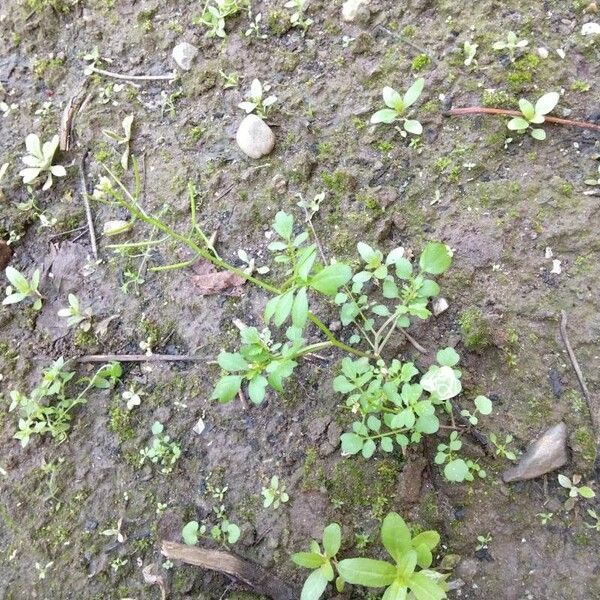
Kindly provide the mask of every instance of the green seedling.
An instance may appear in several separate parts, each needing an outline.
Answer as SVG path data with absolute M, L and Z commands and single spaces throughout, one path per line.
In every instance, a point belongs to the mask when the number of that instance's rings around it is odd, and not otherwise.
M 398 121 L 402 122 L 403 130 L 401 134 L 404 138 L 408 133 L 416 135 L 421 135 L 423 130 L 421 123 L 417 120 L 405 118 L 405 115 L 408 109 L 417 101 L 421 94 L 424 86 L 424 78 L 419 78 L 412 84 L 403 96 L 390 87 L 384 87 L 383 92 L 383 99 L 385 104 L 388 108 L 382 109 L 373 114 L 370 121 L 373 124 L 383 123 L 390 124 Z
M 264 87 L 258 79 L 254 79 L 251 84 L 250 90 L 247 96 L 248 99 L 238 104 L 238 107 L 245 111 L 248 114 L 255 112 L 260 117 L 264 119 L 266 118 L 271 106 L 277 101 L 277 96 L 271 95 L 263 99 L 263 93 L 269 90 L 271 86 L 265 85 Z
M 120 160 L 121 167 L 125 170 L 128 170 L 130 150 L 130 145 L 134 115 L 128 115 L 123 119 L 122 124 L 124 135 L 115 132 L 110 130 L 103 130 L 103 133 L 108 137 L 116 142 L 120 146 L 125 146 Z
M 249 0 L 207 0 L 204 6 L 203 12 L 200 17 L 193 20 L 194 24 L 204 25 L 207 28 L 206 37 L 215 37 L 226 38 L 225 25 L 226 19 L 237 14 L 244 8 L 249 7 Z
M 122 393 L 122 399 L 126 401 L 127 409 L 131 411 L 134 407 L 141 405 L 141 397 L 145 394 L 141 390 L 137 390 L 133 385 L 127 390 Z
M 491 543 L 492 539 L 492 534 L 488 533 L 484 535 L 479 535 L 477 536 L 477 540 L 476 551 L 483 550 L 487 550 L 488 548 L 489 543 Z
M 339 524 L 333 523 L 325 528 L 323 535 L 323 551 L 318 542 L 312 540 L 309 552 L 300 552 L 293 555 L 292 560 L 298 565 L 312 570 L 302 589 L 301 600 L 319 600 L 330 582 L 335 581 L 336 590 L 342 594 L 346 583 L 359 585 L 371 588 L 387 587 L 382 598 L 386 600 L 402 600 L 408 598 L 419 600 L 443 600 L 446 596 L 447 585 L 444 581 L 449 575 L 443 575 L 430 568 L 433 561 L 432 552 L 439 543 L 440 537 L 436 531 L 425 531 L 413 537 L 404 520 L 396 513 L 390 513 L 384 518 L 381 529 L 381 538 L 385 548 L 395 563 L 367 558 L 354 558 L 339 560 L 337 556 L 341 546 L 341 530 Z
M 469 66 L 474 63 L 477 64 L 477 60 L 476 62 L 475 57 L 478 48 L 478 44 L 472 43 L 470 41 L 466 40 L 463 45 L 463 53 L 465 57 L 464 62 L 464 66 Z
M 263 487 L 261 493 L 264 497 L 263 506 L 266 508 L 272 506 L 275 510 L 283 503 L 288 502 L 289 496 L 286 491 L 286 486 L 279 482 L 279 478 L 276 476 L 272 476 L 269 487 Z
M 506 435 L 504 442 L 501 442 L 493 432 L 488 436 L 491 442 L 494 446 L 496 455 L 507 458 L 508 460 L 515 461 L 517 458 L 516 454 L 512 451 L 508 449 L 508 445 L 513 441 L 513 435 Z
M 100 532 L 101 535 L 109 537 L 114 537 L 117 542 L 121 544 L 126 541 L 126 537 L 121 531 L 123 519 L 121 517 L 117 522 L 115 527 L 109 528 Z
M 46 142 L 42 145 L 39 138 L 36 134 L 29 134 L 26 138 L 25 143 L 28 154 L 22 157 L 22 161 L 27 167 L 19 172 L 23 180 L 23 184 L 28 185 L 34 182 L 39 176 L 47 173 L 47 178 L 41 189 L 45 191 L 51 187 L 53 183 L 53 176 L 60 177 L 66 176 L 66 171 L 63 165 L 53 165 L 54 158 L 59 145 L 59 138 L 56 134 L 50 141 Z
M 599 164 L 597 169 L 597 173 L 598 177 L 596 178 L 590 178 L 585 180 L 585 184 L 587 185 L 596 186 L 600 186 L 600 164 Z M 0 181 L 1 179 L 1 169 L 0 171 Z
M 513 31 L 509 31 L 506 36 L 506 40 L 500 40 L 493 43 L 493 49 L 497 51 L 506 50 L 510 58 L 511 62 L 515 62 L 515 54 L 516 50 L 524 48 L 528 45 L 528 40 L 518 40 L 517 35 Z
M 350 430 L 342 435 L 342 455 L 362 454 L 367 459 L 378 449 L 384 452 L 405 451 L 410 444 L 418 444 L 425 435 L 436 434 L 442 418 L 448 421 L 456 399 L 462 392 L 458 354 L 451 347 L 437 353 L 437 362 L 422 374 L 411 361 L 383 360 L 385 347 L 398 331 L 409 327 L 413 319 L 427 320 L 431 313 L 427 304 L 441 292 L 435 279 L 447 271 L 452 261 L 452 250 L 441 242 L 428 242 L 417 259 L 411 261 L 403 248 L 395 248 L 387 256 L 362 241 L 357 247 L 361 261 L 356 272 L 346 263 L 326 259 L 314 227 L 310 227 L 315 243 L 309 241 L 309 232 L 297 227 L 292 214 L 277 212 L 269 237 L 274 266 L 268 281 L 247 273 L 218 256 L 196 219 L 195 195 L 190 195 L 191 226 L 188 233 L 176 231 L 160 219 L 140 207 L 141 188 L 137 174 L 133 193 L 109 170 L 116 184 L 112 192 L 112 199 L 128 210 L 139 223 L 159 232 L 168 240 L 186 246 L 192 253 L 191 259 L 159 269 L 186 267 L 202 257 L 218 268 L 237 274 L 270 294 L 263 314 L 264 328 L 249 327 L 238 321 L 241 343 L 237 350 L 221 352 L 217 360 L 222 372 L 210 398 L 223 403 L 231 402 L 242 391 L 255 405 L 263 402 L 269 389 L 281 393 L 303 356 L 335 347 L 347 354 L 342 363 L 342 375 L 334 380 L 334 389 L 346 396 L 345 408 L 355 416 Z M 318 295 L 333 299 L 339 305 L 343 334 L 334 334 L 310 307 Z M 326 338 L 307 344 L 304 331 L 310 323 Z M 465 462 L 462 478 L 472 480 L 471 473 L 486 474 L 475 462 Z M 138 169 L 134 159 L 134 175 Z
M 241 532 L 238 526 L 227 519 L 223 505 L 213 508 L 217 519 L 217 524 L 211 528 L 211 536 L 214 540 L 224 544 L 235 544 L 239 539 Z M 185 544 L 190 545 L 196 545 L 200 537 L 205 534 L 207 530 L 207 526 L 196 521 L 189 521 L 183 528 L 181 534 Z
M 4 298 L 2 304 L 7 305 L 18 303 L 28 298 L 33 299 L 33 306 L 34 310 L 41 310 L 43 297 L 39 291 L 40 271 L 36 268 L 30 281 L 16 269 L 8 265 L 5 271 L 6 276 L 11 285 L 6 288 L 6 298 Z
M 19 409 L 18 430 L 13 437 L 20 440 L 22 447 L 27 446 L 32 436 L 49 434 L 60 443 L 65 441 L 70 428 L 71 412 L 73 408 L 87 401 L 85 397 L 88 391 L 94 387 L 102 388 L 103 377 L 99 375 L 111 365 L 104 365 L 90 378 L 85 379 L 88 383 L 84 390 L 75 396 L 70 395 L 67 384 L 74 378 L 75 373 L 65 369 L 65 360 L 61 357 L 55 361 L 51 366 L 43 371 L 41 383 L 27 395 L 15 390 L 10 391 L 11 402 L 9 412 Z
M 313 23 L 313 19 L 304 17 L 304 15 L 306 0 L 290 0 L 284 4 L 285 8 L 292 9 L 292 13 L 290 17 L 290 22 L 292 26 L 302 30 L 302 36 L 304 36 L 306 32 Z
M 561 486 L 569 490 L 569 498 L 565 501 L 564 506 L 565 510 L 569 511 L 573 509 L 579 498 L 590 499 L 595 497 L 595 492 L 588 486 L 578 486 L 581 480 L 581 475 L 575 474 L 571 479 L 559 473 L 558 477 L 558 481 Z
M 525 99 L 519 99 L 519 106 L 522 116 L 512 118 L 507 124 L 508 129 L 515 131 L 523 135 L 531 127 L 529 132 L 532 137 L 537 140 L 546 140 L 546 134 L 544 129 L 532 127 L 532 125 L 538 125 L 544 123 L 546 115 L 554 109 L 560 98 L 559 94 L 555 92 L 550 92 L 538 99 L 535 105 Z
M 238 87 L 239 83 L 239 74 L 235 72 L 227 73 L 220 69 L 219 73 L 224 80 L 223 89 L 233 88 Z
M 439 465 L 444 465 L 444 475 L 448 481 L 453 482 L 474 481 L 474 475 L 478 475 L 481 479 L 486 477 L 486 472 L 478 464 L 471 460 L 465 460 L 455 455 L 462 447 L 462 443 L 458 436 L 458 432 L 452 431 L 447 444 L 439 444 L 437 448 L 437 453 L 435 457 L 434 462 Z
M 200 536 L 204 535 L 206 531 L 206 526 L 194 520 L 187 523 L 182 529 L 181 534 L 183 540 L 185 544 L 194 546 L 198 543 Z
M 341 527 L 336 523 L 332 523 L 324 529 L 322 539 L 323 551 L 317 541 L 313 540 L 310 545 L 310 551 L 296 553 L 291 557 L 293 562 L 299 566 L 313 570 L 305 581 L 301 594 L 301 600 L 316 600 L 321 597 L 329 582 L 332 582 L 335 578 L 334 568 L 337 563 L 336 557 L 341 545 Z M 339 592 L 343 591 L 344 583 L 342 578 L 338 577 L 336 581 L 336 587 Z
M 384 520 L 381 529 L 382 543 L 394 562 L 363 558 L 354 558 L 341 560 L 337 564 L 337 569 L 344 582 L 372 588 L 387 587 L 382 598 L 388 600 L 406 598 L 410 593 L 418 600 L 441 600 L 447 597 L 446 590 L 445 576 L 430 568 L 433 561 L 432 550 L 439 544 L 440 536 L 436 531 L 425 531 L 413 537 L 404 520 L 396 513 L 389 513 Z
M 93 314 L 91 308 L 82 309 L 78 299 L 74 294 L 69 294 L 68 299 L 69 307 L 60 309 L 57 313 L 58 317 L 67 318 L 67 327 L 78 326 L 82 330 L 86 332 L 91 329 L 91 321 Z
M 260 28 L 262 20 L 262 15 L 260 12 L 254 16 L 253 20 L 250 14 L 251 19 L 249 28 L 245 32 L 245 37 L 254 37 L 258 39 L 267 39 L 268 36 L 266 34 L 262 33 Z
M 594 529 L 595 531 L 600 532 L 600 517 L 593 509 L 587 509 L 587 514 L 596 522 L 592 524 L 585 522 L 584 523 L 585 526 L 590 529 Z
M 544 525 L 550 522 L 554 516 L 554 513 L 550 512 L 540 512 L 542 513 L 537 513 L 536 516 L 540 517 L 541 524 Z
M 140 450 L 141 457 L 139 462 L 140 466 L 144 464 L 147 459 L 153 463 L 161 465 L 161 472 L 168 475 L 173 469 L 173 467 L 181 455 L 181 450 L 177 443 L 171 440 L 169 435 L 163 434 L 164 426 L 159 421 L 155 421 L 151 429 L 153 438 L 150 446 Z
M 487 397 L 479 395 L 474 399 L 475 409 L 472 413 L 466 409 L 461 410 L 461 415 L 467 418 L 470 424 L 474 426 L 478 424 L 479 420 L 477 416 L 478 413 L 482 415 L 490 415 L 492 411 L 492 402 Z
M 255 259 L 250 257 L 246 251 L 240 248 L 237 253 L 238 257 L 245 265 L 243 268 L 244 274 L 251 275 L 256 272 L 261 275 L 267 274 L 270 270 L 269 266 L 264 266 L 257 267 Z

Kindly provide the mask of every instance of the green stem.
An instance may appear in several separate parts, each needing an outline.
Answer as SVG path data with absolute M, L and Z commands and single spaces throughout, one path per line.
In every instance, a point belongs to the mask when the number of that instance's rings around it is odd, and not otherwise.
M 334 346 L 352 354 L 357 356 L 371 358 L 377 358 L 377 356 L 370 353 L 366 353 L 357 349 L 353 348 L 338 340 L 324 323 L 310 312 L 309 313 L 309 318 L 325 335 L 331 343 Z

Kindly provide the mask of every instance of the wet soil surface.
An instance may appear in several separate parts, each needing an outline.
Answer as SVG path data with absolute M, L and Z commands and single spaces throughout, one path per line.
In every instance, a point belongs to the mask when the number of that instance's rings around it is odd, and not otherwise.
M 233 550 L 300 586 L 304 573 L 288 560 L 331 521 L 342 523 L 347 555 L 368 535 L 367 552 L 378 555 L 377 533 L 381 516 L 394 509 L 418 527 L 439 529 L 445 554 L 459 555 L 452 599 L 560 600 L 600 598 L 599 534 L 585 510 L 599 507 L 594 498 L 567 514 L 561 507 L 568 494 L 552 475 L 508 486 L 499 478 L 509 461 L 485 456 L 471 440 L 467 449 L 487 470 L 487 478 L 468 484 L 448 484 L 431 461 L 437 441 L 406 457 L 341 458 L 338 444 L 344 421 L 331 385 L 342 355 L 332 349 L 302 364 L 284 394 L 251 408 L 237 400 L 223 407 L 208 401 L 220 370 L 214 361 L 221 348 L 234 349 L 237 337 L 234 318 L 258 326 L 267 295 L 247 283 L 238 295 L 199 296 L 191 269 L 153 273 L 145 268 L 188 259 L 185 250 L 166 243 L 143 259 L 118 255 L 106 247 L 113 239 L 100 238 L 100 264 L 92 260 L 78 175 L 79 158 L 89 149 L 86 171 L 91 186 L 104 174 L 101 163 L 117 169 L 122 150 L 102 130 L 119 131 L 124 116 L 134 114 L 131 150 L 141 166 L 144 209 L 184 228 L 189 219 L 187 184 L 193 181 L 199 193 L 199 220 L 208 233 L 216 231 L 218 253 L 234 262 L 240 248 L 264 264 L 268 257 L 266 233 L 278 209 L 300 214 L 297 195 L 327 194 L 313 223 L 328 254 L 354 261 L 356 241 L 363 240 L 386 251 L 400 245 L 417 253 L 427 240 L 442 240 L 454 249 L 454 266 L 440 282 L 449 310 L 409 330 L 429 351 L 452 344 L 463 357 L 465 389 L 492 397 L 495 413 L 480 424 L 485 434 L 514 435 L 513 450 L 522 450 L 542 431 L 564 419 L 569 429 L 570 462 L 561 472 L 580 475 L 594 488 L 598 476 L 589 413 L 559 335 L 559 311 L 568 312 L 570 337 L 592 393 L 600 387 L 599 237 L 600 197 L 583 181 L 597 175 L 598 132 L 548 125 L 545 143 L 508 132 L 504 119 L 485 116 L 444 118 L 445 107 L 483 104 L 513 108 L 521 95 L 533 100 L 548 91 L 564 91 L 555 115 L 589 120 L 600 119 L 600 36 L 580 36 L 582 24 L 600 19 L 581 2 L 460 2 L 416 0 L 401 4 L 376 0 L 356 22 L 344 23 L 339 2 L 309 2 L 308 14 L 314 21 L 305 36 L 287 26 L 290 10 L 275 2 L 254 2 L 266 40 L 244 35 L 249 23 L 246 13 L 226 21 L 227 39 L 210 39 L 191 20 L 201 12 L 200 3 L 116 0 L 53 3 L 58 9 L 8 0 L 0 8 L 0 100 L 17 106 L 0 119 L 0 163 L 11 163 L 1 185 L 0 232 L 15 250 L 10 265 L 29 275 L 39 267 L 44 303 L 40 313 L 19 305 L 0 308 L 2 410 L 0 425 L 0 599 L 160 598 L 160 589 L 145 582 L 142 568 L 155 563 L 173 598 L 241 598 L 238 585 L 224 576 L 183 565 L 162 569 L 161 539 L 180 540 L 181 526 L 191 519 L 213 521 L 220 504 L 242 533 Z M 67 441 L 34 438 L 24 450 L 15 438 L 17 415 L 8 412 L 10 390 L 29 391 L 52 360 L 96 353 L 141 353 L 140 341 L 157 353 L 202 355 L 207 360 L 193 363 L 124 363 L 124 376 L 115 389 L 88 393 L 88 403 L 76 409 Z M 26 135 L 35 132 L 45 141 L 57 132 L 62 110 L 86 79 L 84 55 L 97 47 L 105 70 L 157 76 L 174 70 L 170 51 L 181 40 L 200 49 L 192 68 L 173 82 L 153 81 L 136 84 L 95 75 L 88 82 L 89 99 L 76 119 L 74 148 L 59 156 L 68 173 L 47 192 L 34 191 L 34 207 L 18 207 L 31 199 L 17 175 Z M 235 131 L 244 113 L 236 107 L 256 76 L 279 98 L 269 118 L 277 139 L 274 153 L 259 161 L 248 160 L 235 145 Z M 425 128 L 420 144 L 413 148 L 391 127 L 369 125 L 370 115 L 380 107 L 383 85 L 406 90 L 419 66 L 427 84 L 417 112 Z M 183 455 L 170 475 L 138 460 L 156 419 L 180 446 Z M 103 332 L 87 335 L 68 328 L 56 315 L 71 292 L 93 310 L 95 324 L 114 315 Z M 285 484 L 291 500 L 277 509 L 263 508 L 261 490 L 275 474 Z M 530 42 L 513 63 L 491 46 L 511 29 Z M 92 201 L 97 232 L 105 221 L 128 217 L 116 208 Z M 393 351 L 425 367 L 429 361 L 398 336 Z M 143 392 L 140 405 L 128 412 L 121 394 L 132 386 Z M 464 66 L 463 41 L 478 42 L 477 65 Z M 148 239 L 150 232 L 138 222 L 127 239 Z M 222 73 L 238 73 L 240 86 L 225 88 Z M 327 324 L 337 319 L 334 305 L 319 308 Z M 477 536 L 489 536 L 487 548 L 477 550 Z M 121 536 L 103 534 L 121 522 Z M 343 597 L 368 597 L 355 587 Z M 205 426 L 200 435 L 192 430 L 201 417 Z M 552 273 L 553 259 L 560 259 L 561 273 Z M 81 364 L 76 377 L 94 373 Z M 44 228 L 39 212 L 55 224 Z M 131 284 L 131 273 L 145 281 Z M 546 524 L 539 513 L 553 513 Z

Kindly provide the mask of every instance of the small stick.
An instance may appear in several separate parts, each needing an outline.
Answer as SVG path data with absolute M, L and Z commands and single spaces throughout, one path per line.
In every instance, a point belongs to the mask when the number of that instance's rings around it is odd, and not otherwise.
M 114 361 L 121 362 L 149 362 L 172 361 L 202 361 L 206 358 L 202 356 L 182 355 L 154 354 L 147 355 L 145 354 L 100 354 L 96 355 L 88 355 L 76 358 L 74 359 L 80 363 L 91 363 L 110 362 Z
M 191 546 L 170 541 L 163 540 L 161 552 L 167 558 L 171 560 L 180 560 L 185 563 L 226 574 L 248 587 L 259 594 L 268 596 L 276 600 L 296 600 L 300 597 L 299 590 L 294 589 L 285 582 L 272 575 L 256 563 L 246 560 L 228 552 L 205 549 L 195 546 Z
M 240 388 L 238 392 L 238 397 L 241 403 L 243 404 L 244 408 L 249 409 L 250 407 L 248 403 L 244 393 L 242 389 Z
M 72 132 L 75 118 L 83 105 L 88 79 L 85 79 L 77 93 L 69 98 L 62 115 L 60 126 L 60 143 L 59 147 L 61 151 L 68 151 L 71 149 L 72 139 Z
M 73 229 L 61 232 L 59 232 L 53 235 L 49 238 L 51 241 L 59 237 L 66 235 L 86 229 L 87 225 L 84 225 Z
M 400 328 L 400 330 L 407 340 L 410 343 L 420 352 L 424 354 L 428 354 L 429 351 L 420 344 L 407 332 L 404 329 Z
M 504 109 L 482 107 L 478 106 L 468 107 L 450 109 L 444 113 L 447 116 L 457 116 L 473 114 L 487 114 L 505 116 L 523 116 L 520 111 Z M 556 117 L 544 116 L 544 123 L 550 123 L 595 130 L 600 132 L 600 125 L 598 124 L 582 121 L 566 119 Z
M 596 439 L 597 446 L 600 446 L 600 405 L 596 398 L 591 395 L 587 386 L 585 379 L 569 340 L 567 332 L 567 314 L 563 309 L 561 312 L 560 334 L 581 388 L 589 410 Z
M 174 80 L 177 76 L 175 72 L 169 75 L 126 75 L 113 72 L 102 69 L 93 66 L 88 69 L 95 73 L 109 77 L 124 80 L 142 81 L 165 80 Z
M 98 260 L 98 250 L 91 209 L 88 198 L 88 194 L 87 183 L 85 173 L 85 161 L 89 150 L 85 150 L 81 158 L 79 166 L 80 174 L 80 178 L 81 192 L 84 204 L 88 226 L 91 245 L 93 254 L 95 259 Z

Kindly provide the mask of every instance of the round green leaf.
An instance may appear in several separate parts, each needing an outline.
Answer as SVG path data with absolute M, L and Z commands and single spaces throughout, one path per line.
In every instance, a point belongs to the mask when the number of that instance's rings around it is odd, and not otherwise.
M 345 433 L 340 436 L 341 442 L 341 446 L 342 454 L 347 455 L 352 455 L 356 454 L 362 450 L 364 442 L 364 438 L 354 433 Z
M 197 521 L 189 521 L 183 528 L 181 533 L 184 543 L 188 545 L 195 545 L 198 541 L 198 535 L 199 525 Z
M 469 473 L 468 467 L 463 459 L 455 459 L 447 464 L 444 469 L 444 474 L 447 479 L 452 482 L 460 482 L 464 481 L 466 477 Z
M 486 415 L 491 414 L 492 410 L 492 403 L 490 399 L 484 396 L 480 395 L 475 398 L 474 401 L 475 405 L 481 414 Z
M 452 259 L 449 250 L 445 244 L 438 242 L 430 242 L 425 247 L 420 257 L 420 266 L 423 271 L 435 275 L 444 273 L 449 268 Z

